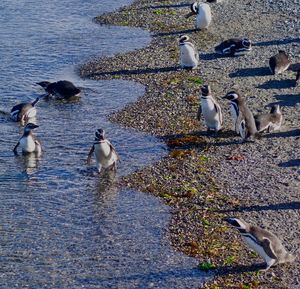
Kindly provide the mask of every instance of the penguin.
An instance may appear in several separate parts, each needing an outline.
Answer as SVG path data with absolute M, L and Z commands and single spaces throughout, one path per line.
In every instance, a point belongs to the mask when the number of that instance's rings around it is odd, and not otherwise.
M 297 72 L 294 86 L 297 87 L 300 83 L 300 67 Z
M 243 39 L 237 38 L 232 38 L 222 42 L 222 43 L 216 46 L 215 47 L 215 52 L 221 55 L 235 56 L 239 56 L 244 55 L 252 50 L 252 41 L 247 38 L 241 38 Z
M 38 97 L 31 103 L 21 103 L 17 105 L 16 105 L 11 109 L 10 116 L 13 121 L 18 122 L 20 122 L 19 121 L 23 123 L 28 121 L 30 119 L 35 117 L 37 112 L 35 106 L 37 102 L 38 102 L 40 98 Z
M 17 149 L 19 145 L 21 146 L 23 154 L 24 153 L 30 153 L 34 152 L 38 154 L 40 154 L 42 151 L 40 142 L 37 139 L 34 135 L 33 136 L 32 130 L 39 127 L 38 125 L 31 123 L 27 123 L 25 127 L 24 128 L 24 132 L 22 136 L 16 145 L 13 150 L 13 151 L 17 156 Z
M 119 158 L 117 153 L 115 149 L 108 139 L 105 136 L 105 131 L 102 129 L 98 129 L 95 134 L 95 139 L 94 143 L 89 152 L 87 160 L 87 164 L 90 164 L 91 157 L 94 151 L 95 155 L 97 168 L 99 173 L 101 172 L 102 167 L 105 169 L 109 169 L 116 170 L 116 163 Z
M 189 68 L 193 69 L 197 68 L 197 67 L 199 63 L 199 54 L 193 43 L 192 44 L 189 40 L 190 38 L 186 35 L 184 35 L 179 38 L 180 58 L 180 66 L 183 68 Z
M 259 139 L 260 135 L 257 130 L 253 114 L 252 113 L 246 104 L 244 98 L 235 91 L 229 91 L 223 98 L 227 99 L 231 101 L 231 114 L 233 119 L 235 130 L 237 133 L 241 135 L 243 141 L 247 140 L 249 138 L 253 139 L 258 137 Z
M 206 3 L 201 3 L 195 2 L 190 6 L 191 12 L 186 15 L 186 18 L 188 18 L 193 15 L 197 15 L 196 18 L 196 29 L 204 29 L 208 28 L 210 24 L 212 19 L 211 10 L 210 6 Z
M 256 115 L 254 116 L 256 125 L 258 132 L 262 132 L 265 131 L 270 132 L 275 131 L 280 129 L 282 123 L 283 117 L 279 105 L 273 105 L 271 109 L 269 114 L 264 114 Z
M 43 87 L 48 94 L 48 96 L 51 95 L 66 99 L 71 98 L 69 97 L 79 96 L 81 90 L 75 86 L 72 82 L 65 80 L 60 80 L 62 81 L 53 82 L 53 83 L 46 81 L 35 83 Z
M 293 262 L 296 258 L 292 254 L 288 253 L 277 236 L 276 236 L 271 232 L 267 230 L 250 224 L 241 219 L 233 218 L 228 218 L 224 220 L 226 221 L 238 230 L 250 248 L 260 255 L 266 263 L 266 268 L 261 271 L 267 271 L 272 266 L 283 263 L 289 262 Z
M 207 0 L 208 3 L 219 3 L 223 2 L 223 0 Z
M 223 121 L 221 107 L 213 97 L 211 93 L 211 89 L 210 86 L 205 84 L 201 88 L 200 105 L 198 111 L 197 118 L 200 122 L 200 117 L 202 112 L 208 131 L 212 129 L 217 133 L 220 129 L 221 131 Z
M 289 68 L 290 64 L 289 58 L 286 52 L 282 50 L 279 50 L 277 55 L 272 56 L 269 60 L 269 66 L 270 70 L 273 75 L 279 74 L 285 71 Z

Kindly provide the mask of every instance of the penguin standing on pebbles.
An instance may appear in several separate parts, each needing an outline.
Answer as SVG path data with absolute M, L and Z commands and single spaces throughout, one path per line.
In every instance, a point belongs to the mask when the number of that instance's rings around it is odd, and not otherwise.
M 32 123 L 27 123 L 24 129 L 24 132 L 22 136 L 16 145 L 13 150 L 13 151 L 17 156 L 17 149 L 19 145 L 21 146 L 23 154 L 24 153 L 30 153 L 34 152 L 38 154 L 41 154 L 42 151 L 40 142 L 39 142 L 35 136 L 34 134 L 33 136 L 32 130 L 39 127 L 39 126 Z
M 286 52 L 282 50 L 279 50 L 277 55 L 272 56 L 269 60 L 269 66 L 270 70 L 273 75 L 279 74 L 285 71 L 289 68 L 290 64 L 289 58 Z
M 193 43 L 192 44 L 189 40 L 190 38 L 186 35 L 184 35 L 179 38 L 180 58 L 180 66 L 183 68 L 189 68 L 193 69 L 197 68 L 197 67 L 199 63 L 199 54 Z
M 60 98 L 69 99 L 67 98 L 79 96 L 81 90 L 75 86 L 72 82 L 66 80 L 62 80 L 62 81 L 53 82 L 53 83 L 46 81 L 38 82 L 37 84 L 44 88 L 46 92 L 50 95 L 56 96 Z
M 17 105 L 16 105 L 11 109 L 10 116 L 13 121 L 20 122 L 24 123 L 35 117 L 37 112 L 35 106 L 38 101 L 39 101 L 39 97 L 38 97 L 31 103 L 21 103 Z
M 95 153 L 97 169 L 100 174 L 102 167 L 105 169 L 109 169 L 116 170 L 116 163 L 119 158 L 117 154 L 115 149 L 108 139 L 106 139 L 105 135 L 105 131 L 102 129 L 98 129 L 95 134 L 95 140 L 93 145 L 88 155 L 87 162 L 89 165 L 93 152 Z
M 267 131 L 268 133 L 274 131 L 279 130 L 281 126 L 283 118 L 279 105 L 273 105 L 269 114 L 264 114 L 256 115 L 254 116 L 256 125 L 258 132 L 260 132 Z
M 246 242 L 252 250 L 253 250 L 265 260 L 266 264 L 266 268 L 261 271 L 266 271 L 272 266 L 279 264 L 289 262 L 293 262 L 296 257 L 286 251 L 278 237 L 269 231 L 256 226 L 254 226 L 240 219 L 234 218 L 229 218 L 224 221 L 226 221 L 240 232 Z
M 209 85 L 203 85 L 201 88 L 200 105 L 198 111 L 197 118 L 199 121 L 202 113 L 208 130 L 213 130 L 217 133 L 222 127 L 222 121 L 223 123 L 221 108 L 219 104 L 217 102 L 213 97 L 211 93 L 211 89 Z
M 244 98 L 235 91 L 229 91 L 223 98 L 227 99 L 231 101 L 231 114 L 233 119 L 235 130 L 237 133 L 241 135 L 243 141 L 248 139 L 249 138 L 254 139 L 252 138 L 257 138 L 260 136 L 257 130 L 253 114 L 252 113 L 246 104 Z
M 206 3 L 201 3 L 195 2 L 189 7 L 191 8 L 191 12 L 186 15 L 186 18 L 188 18 L 194 15 L 196 15 L 196 29 L 204 29 L 208 28 L 210 24 L 212 19 L 211 10 L 210 6 Z
M 222 42 L 222 43 L 216 46 L 215 47 L 215 52 L 221 55 L 235 56 L 239 56 L 244 55 L 248 53 L 252 50 L 252 43 L 249 39 L 245 38 L 239 39 L 241 38 L 232 38 Z

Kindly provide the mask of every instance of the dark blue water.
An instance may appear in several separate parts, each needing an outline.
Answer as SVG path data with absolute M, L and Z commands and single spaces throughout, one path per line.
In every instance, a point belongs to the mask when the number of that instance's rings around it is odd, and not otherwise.
M 17 103 L 34 99 L 43 92 L 35 83 L 44 80 L 68 79 L 84 89 L 79 101 L 71 103 L 39 101 L 37 122 L 40 126 L 35 132 L 42 143 L 43 153 L 40 158 L 19 156 L 15 157 L 12 150 L 23 130 L 18 124 L 11 122 L 4 113 L 0 115 L 1 138 L 0 167 L 0 288 L 197 288 L 200 281 L 200 274 L 196 268 L 196 261 L 173 251 L 164 236 L 169 217 L 168 209 L 156 199 L 138 192 L 117 189 L 113 179 L 98 178 L 94 164 L 87 168 L 85 161 L 94 138 L 94 131 L 101 127 L 106 129 L 108 137 L 115 146 L 122 160 L 116 178 L 157 160 L 166 153 L 165 146 L 156 138 L 119 127 L 108 122 L 107 115 L 134 101 L 143 94 L 144 88 L 140 84 L 124 81 L 96 81 L 79 79 L 75 71 L 78 66 L 92 57 L 110 55 L 142 47 L 149 43 L 150 37 L 148 33 L 139 29 L 99 26 L 92 22 L 93 17 L 126 4 L 130 1 L 60 0 L 48 1 L 2 0 L 0 4 L 0 73 L 1 77 L 0 96 L 1 112 L 7 112 Z

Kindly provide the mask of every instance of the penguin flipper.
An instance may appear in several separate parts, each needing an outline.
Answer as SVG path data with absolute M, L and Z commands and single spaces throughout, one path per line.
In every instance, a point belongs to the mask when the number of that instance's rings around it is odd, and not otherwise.
M 201 104 L 198 109 L 197 116 L 197 120 L 200 121 L 202 112 L 202 109 Z
M 20 141 L 18 141 L 13 150 L 14 154 L 17 155 L 18 153 L 17 152 L 17 148 L 20 144 Z
M 264 237 L 263 238 L 261 242 L 262 245 L 266 253 L 269 257 L 273 259 L 277 259 L 277 257 L 276 256 L 270 240 L 268 238 Z
M 88 157 L 86 161 L 87 164 L 90 164 L 92 154 L 93 154 L 95 146 L 94 148 L 94 145 L 93 145 L 90 150 L 88 154 Z
M 235 127 L 235 131 L 239 133 L 240 129 L 240 127 L 243 120 L 244 122 L 244 118 L 240 112 L 236 120 Z
M 110 149 L 111 151 L 110 155 L 113 153 L 117 156 L 117 160 L 120 160 L 120 158 L 113 145 L 109 142 Z

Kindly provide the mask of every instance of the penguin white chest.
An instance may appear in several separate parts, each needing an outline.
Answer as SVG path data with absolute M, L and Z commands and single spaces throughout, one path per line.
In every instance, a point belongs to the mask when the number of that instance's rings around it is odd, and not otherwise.
M 211 99 L 207 98 L 206 99 L 202 98 L 201 99 L 201 103 L 202 113 L 206 124 L 209 129 L 219 130 L 221 127 L 221 116 L 218 111 L 217 111 L 214 103 Z
M 20 140 L 20 145 L 24 153 L 25 152 L 34 152 L 36 148 L 36 145 L 34 140 L 32 136 L 28 136 L 26 137 L 22 137 Z
M 210 24 L 212 19 L 210 6 L 208 4 L 204 3 L 203 2 L 200 6 L 199 4 L 199 10 L 196 19 L 196 28 L 199 29 L 203 29 L 208 28 L 208 27 Z
M 100 144 L 95 144 L 95 154 L 97 163 L 97 167 L 100 172 L 101 168 L 102 167 L 107 168 L 109 167 L 116 162 L 117 158 L 117 157 L 116 153 L 112 149 L 109 143 L 105 141 L 103 142 L 98 143 Z
M 185 44 L 184 45 L 180 45 L 180 63 L 181 67 L 187 67 L 196 68 L 198 64 L 198 60 L 196 57 L 196 53 L 192 46 Z
M 36 117 L 37 112 L 35 107 L 30 108 L 26 113 L 25 116 L 28 118 L 32 118 Z

